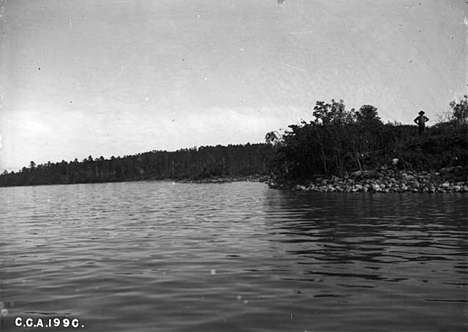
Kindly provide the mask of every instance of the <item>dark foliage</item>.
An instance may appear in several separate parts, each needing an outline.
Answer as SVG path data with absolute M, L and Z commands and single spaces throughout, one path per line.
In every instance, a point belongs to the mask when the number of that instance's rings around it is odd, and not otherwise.
M 467 104 L 466 97 L 460 103 L 450 103 L 454 113 L 451 120 L 427 128 L 423 135 L 419 136 L 416 126 L 396 124 L 383 124 L 378 116 L 377 109 L 370 105 L 363 105 L 358 111 L 352 110 L 346 112 L 343 100 L 327 103 L 318 100 L 313 113 L 315 120 L 308 122 L 303 121 L 298 125 L 290 125 L 288 131 L 279 139 L 271 139 L 272 135 L 267 135 L 273 150 L 268 154 L 267 167 L 277 182 L 300 183 L 319 175 L 346 177 L 349 173 L 359 170 L 372 170 L 389 166 L 418 171 L 438 170 L 443 167 L 460 166 L 466 167 L 468 163 L 468 125 L 466 119 L 467 113 L 466 108 Z
M 102 157 L 94 159 L 90 156 L 80 162 L 76 159 L 70 162 L 63 161 L 58 163 L 51 163 L 36 165 L 32 160 L 28 168 L 24 167 L 18 172 L 4 172 L 0 177 L 0 186 L 11 186 L 82 183 L 172 179 L 177 180 L 197 180 L 214 177 L 233 177 L 265 174 L 266 170 L 264 159 L 265 154 L 271 147 L 265 144 L 248 144 L 244 145 L 212 146 L 178 150 L 173 152 L 163 151 L 154 151 L 128 156 L 106 159 Z

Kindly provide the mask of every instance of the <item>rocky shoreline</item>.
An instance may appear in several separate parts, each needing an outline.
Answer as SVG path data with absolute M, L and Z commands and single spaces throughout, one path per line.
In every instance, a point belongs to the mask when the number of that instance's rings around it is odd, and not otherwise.
M 382 169 L 378 171 L 358 171 L 353 173 L 349 176 L 344 178 L 334 177 L 326 178 L 318 176 L 301 184 L 281 184 L 271 179 L 267 184 L 272 188 L 286 188 L 299 191 L 320 192 L 341 192 L 354 193 L 363 192 L 388 193 L 468 193 L 468 187 L 467 168 L 462 166 L 444 168 L 436 172 L 416 172 L 408 170 L 402 170 Z

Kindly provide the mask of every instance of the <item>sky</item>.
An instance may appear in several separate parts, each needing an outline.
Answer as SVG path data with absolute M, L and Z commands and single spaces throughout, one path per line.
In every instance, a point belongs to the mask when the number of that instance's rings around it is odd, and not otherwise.
M 160 0 L 0 0 L 0 170 L 16 171 L 33 161 L 37 164 L 78 159 L 131 155 L 154 150 L 174 150 L 197 146 L 239 144 L 264 142 L 265 133 L 286 128 L 303 120 L 310 121 L 316 101 L 344 100 L 347 109 L 358 108 L 365 103 L 375 106 L 384 122 L 411 123 L 422 108 L 433 124 L 449 109 L 449 103 L 467 93 L 468 43 L 467 2 L 463 0 Z

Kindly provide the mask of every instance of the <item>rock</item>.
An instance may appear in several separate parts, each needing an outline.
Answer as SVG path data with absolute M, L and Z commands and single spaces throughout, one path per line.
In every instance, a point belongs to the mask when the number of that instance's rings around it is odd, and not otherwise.
M 453 172 L 454 168 L 452 167 L 445 167 L 443 168 L 442 168 L 438 171 L 441 173 L 439 174 L 446 175 Z
M 336 176 L 332 176 L 331 179 L 332 182 L 335 183 L 339 181 L 340 179 L 340 178 Z
M 361 177 L 363 175 L 362 171 L 358 170 L 360 171 L 356 171 L 352 173 L 351 172 L 351 177 L 356 178 Z
M 334 176 L 328 178 L 320 177 L 316 175 L 302 184 L 298 184 L 292 187 L 293 190 L 302 191 L 327 192 L 374 192 L 372 193 L 382 192 L 386 193 L 391 192 L 436 193 L 445 193 L 449 192 L 468 193 L 468 181 L 465 179 L 456 179 L 452 177 L 441 178 L 434 175 L 436 173 L 404 171 L 398 173 L 397 178 L 393 177 L 391 170 L 384 169 L 381 173 L 374 171 L 357 171 L 352 173 L 351 177 L 341 178 Z M 288 185 L 279 184 L 270 179 L 268 185 L 273 188 L 287 188 Z M 441 173 L 454 173 L 456 168 L 449 168 L 441 169 Z

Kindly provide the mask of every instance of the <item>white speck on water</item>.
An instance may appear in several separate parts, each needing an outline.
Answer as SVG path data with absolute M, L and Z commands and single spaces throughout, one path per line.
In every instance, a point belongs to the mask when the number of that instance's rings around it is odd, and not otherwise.
M 1 309 L 0 313 L 2 317 L 6 317 L 8 314 L 8 310 L 6 308 L 2 308 L 4 309 Z
M 244 304 L 248 304 L 250 302 L 248 300 L 244 300 Z
M 210 273 L 212 274 L 210 275 L 215 275 L 216 274 L 216 270 L 214 269 L 212 269 Z
M 236 298 L 237 300 L 241 300 L 242 298 L 242 296 L 241 295 L 237 295 Z

